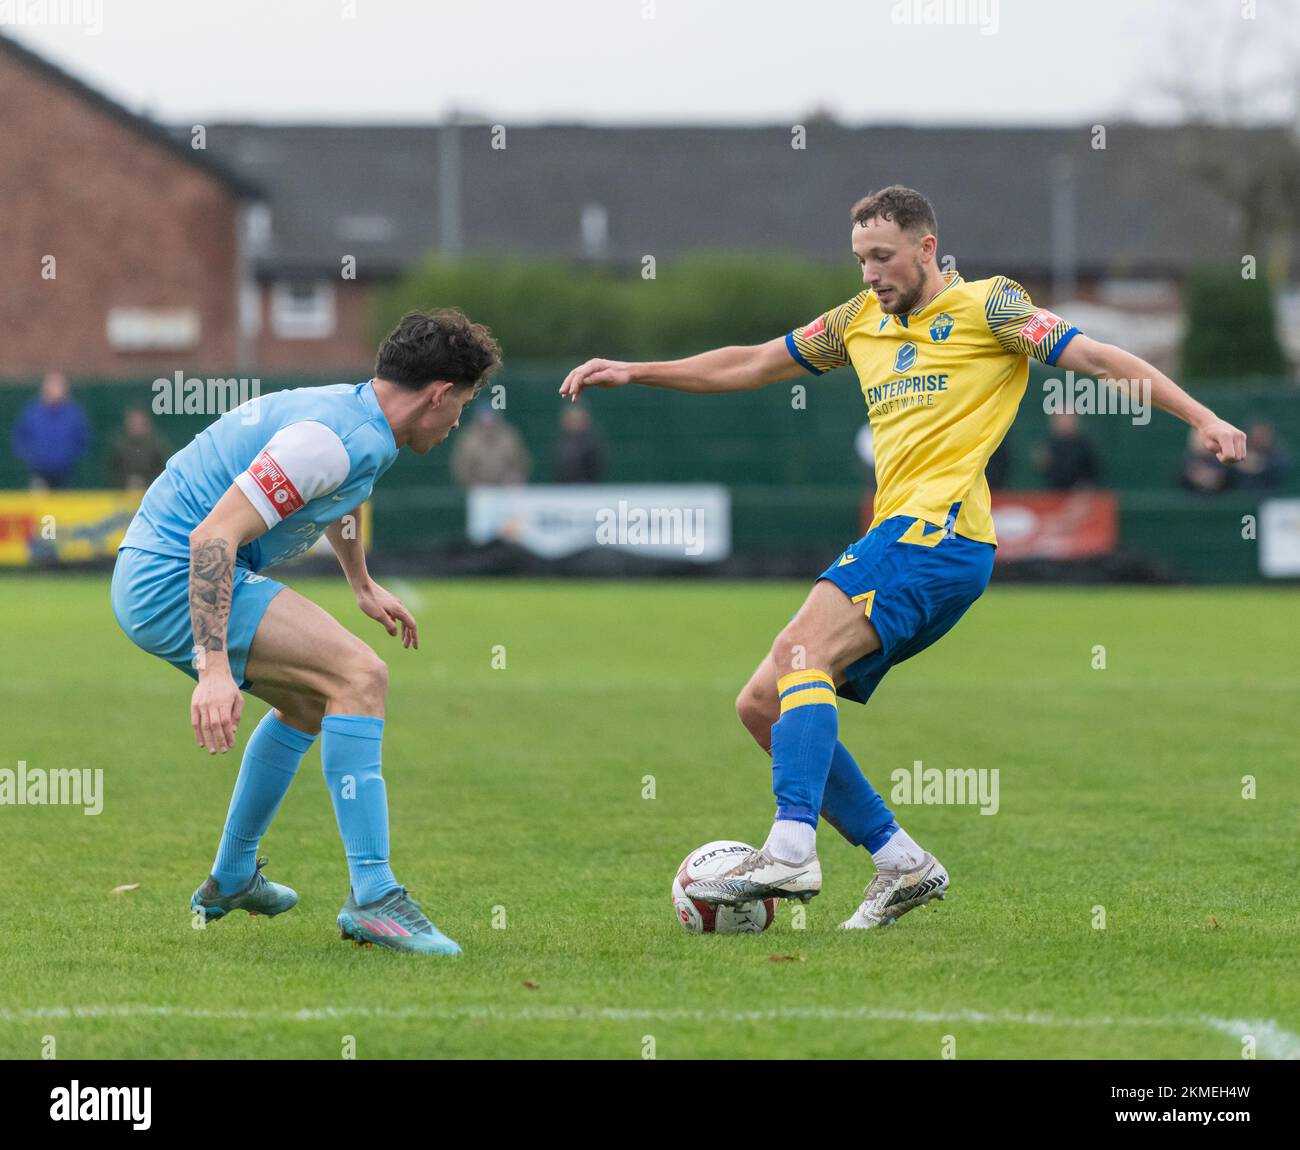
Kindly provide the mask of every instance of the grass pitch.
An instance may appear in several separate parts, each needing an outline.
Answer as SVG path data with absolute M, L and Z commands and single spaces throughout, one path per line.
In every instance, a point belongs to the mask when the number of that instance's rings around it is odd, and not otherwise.
M 3 805 L 0 1056 L 35 1058 L 52 1036 L 60 1058 L 339 1058 L 351 1040 L 357 1057 L 766 1057 L 991 1058 L 1239 1058 L 1246 1038 L 1263 1058 L 1300 1055 L 1294 836 L 1300 792 L 1294 737 L 1300 603 L 1288 590 L 1028 590 L 995 586 L 945 640 L 890 674 L 868 708 L 841 704 L 841 734 L 888 800 L 894 770 L 998 768 L 999 811 L 987 817 L 975 806 L 895 806 L 899 820 L 951 870 L 949 900 L 874 933 L 837 933 L 871 874 L 870 860 L 824 825 L 818 839 L 827 883 L 798 930 L 788 904 L 762 936 L 689 937 L 674 920 L 668 889 L 678 861 L 699 843 L 726 836 L 761 842 L 772 815 L 769 765 L 734 718 L 733 696 L 807 589 L 793 584 L 394 582 L 421 620 L 422 650 L 405 651 L 356 610 L 342 580 L 291 580 L 388 657 L 392 684 L 384 753 L 397 875 L 466 952 L 460 960 L 419 960 L 339 941 L 334 920 L 347 888 L 345 862 L 313 748 L 263 846 L 271 875 L 300 891 L 299 907 L 272 921 L 241 915 L 193 930 L 187 900 L 211 864 L 239 754 L 212 759 L 195 747 L 188 726 L 189 679 L 132 647 L 115 627 L 104 577 L 21 576 L 0 581 L 4 713 L 0 768 L 103 768 L 104 810 Z M 265 707 L 249 699 L 238 751 Z

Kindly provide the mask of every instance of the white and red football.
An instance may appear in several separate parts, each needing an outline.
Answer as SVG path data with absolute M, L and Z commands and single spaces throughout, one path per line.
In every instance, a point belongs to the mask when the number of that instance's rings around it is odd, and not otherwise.
M 770 926 L 775 916 L 776 900 L 772 898 L 754 901 L 734 906 L 712 906 L 702 901 L 688 898 L 684 892 L 685 885 L 698 879 L 715 877 L 732 867 L 754 848 L 736 840 L 718 840 L 704 845 L 692 852 L 682 861 L 673 880 L 672 891 L 674 910 L 679 921 L 689 933 L 758 933 Z

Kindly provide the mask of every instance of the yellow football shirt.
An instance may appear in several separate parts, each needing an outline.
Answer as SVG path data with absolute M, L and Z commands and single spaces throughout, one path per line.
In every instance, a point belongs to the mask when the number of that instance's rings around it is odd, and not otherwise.
M 1051 366 L 1077 329 L 1047 309 L 1036 307 L 1023 287 L 1004 276 L 969 282 L 950 271 L 940 292 L 914 312 L 895 316 L 882 312 L 873 292 L 865 291 L 785 337 L 790 356 L 815 375 L 852 363 L 859 378 L 873 434 L 877 486 L 872 527 L 893 516 L 913 516 L 944 527 L 955 504 L 960 504 L 953 530 L 964 538 L 996 544 L 984 467 L 1012 424 L 1027 384 L 1029 355 Z

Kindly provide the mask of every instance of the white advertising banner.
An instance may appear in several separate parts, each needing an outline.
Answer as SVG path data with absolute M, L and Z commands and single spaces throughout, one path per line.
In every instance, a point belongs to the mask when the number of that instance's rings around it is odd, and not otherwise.
M 469 489 L 467 510 L 469 540 L 481 544 L 504 539 L 544 558 L 559 558 L 603 546 L 651 558 L 706 563 L 725 559 L 730 553 L 731 532 L 729 491 L 722 486 L 641 485 L 541 485 L 533 486 L 485 486 Z
M 1261 575 L 1272 578 L 1291 578 L 1300 576 L 1300 499 L 1269 499 L 1261 503 L 1259 529 L 1259 558 Z

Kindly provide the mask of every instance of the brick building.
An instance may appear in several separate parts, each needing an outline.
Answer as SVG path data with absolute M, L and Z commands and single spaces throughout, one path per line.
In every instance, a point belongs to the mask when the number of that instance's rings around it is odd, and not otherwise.
M 4 332 L 1 374 L 32 375 L 54 367 L 73 373 L 124 376 L 168 368 L 227 370 L 247 358 L 250 348 L 241 347 L 240 284 L 246 278 L 240 240 L 242 218 L 259 193 L 250 183 L 9 39 L 0 37 L 0 107 L 5 111 L 0 150 L 4 210 L 0 214 L 0 331 Z
M 1113 125 L 1102 149 L 1090 128 L 851 127 L 828 121 L 809 122 L 802 147 L 793 148 L 790 128 L 505 126 L 484 122 L 419 125 L 208 124 L 196 150 L 193 125 L 162 126 L 130 112 L 8 39 L 0 37 L 0 166 L 5 208 L 0 217 L 0 379 L 57 366 L 76 374 L 327 374 L 359 378 L 374 360 L 376 293 L 432 251 L 558 257 L 636 268 L 645 253 L 664 258 L 699 249 L 779 250 L 813 259 L 847 262 L 847 208 L 864 190 L 897 181 L 923 189 L 935 203 L 941 224 L 940 245 L 968 277 L 1008 273 L 1097 335 L 1123 344 L 1168 368 L 1181 337 L 1181 284 L 1198 261 L 1233 266 L 1249 251 L 1291 283 L 1300 255 L 1289 229 L 1244 227 L 1243 205 L 1293 201 L 1298 152 L 1281 129 L 1244 130 Z M 1281 299 L 1287 345 L 1300 357 L 1300 294 Z M 1234 193 L 1204 177 L 1225 156 L 1243 188 Z M 55 278 L 42 278 L 47 255 L 55 258 Z

